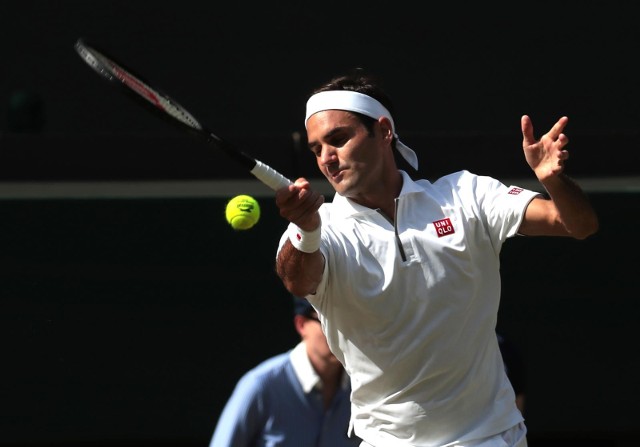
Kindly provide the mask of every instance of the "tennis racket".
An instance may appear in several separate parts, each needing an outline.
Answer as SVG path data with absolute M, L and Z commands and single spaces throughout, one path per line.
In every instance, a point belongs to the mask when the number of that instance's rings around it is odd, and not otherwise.
M 128 96 L 153 112 L 195 135 L 203 139 L 208 143 L 221 150 L 245 168 L 258 179 L 274 191 L 293 182 L 272 168 L 239 149 L 216 135 L 202 124 L 186 109 L 168 95 L 141 78 L 130 70 L 87 43 L 82 39 L 78 39 L 75 48 L 80 57 L 104 79 L 115 85 L 120 86 Z

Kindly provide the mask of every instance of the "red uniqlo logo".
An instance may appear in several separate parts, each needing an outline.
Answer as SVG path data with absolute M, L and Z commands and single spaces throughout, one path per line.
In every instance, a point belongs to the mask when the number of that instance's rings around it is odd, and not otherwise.
M 442 237 L 449 234 L 453 234 L 455 231 L 451 222 L 449 218 L 445 218 L 440 220 L 433 222 L 438 237 Z
M 514 187 L 507 193 L 513 195 L 517 195 L 523 191 L 523 189 L 522 188 Z

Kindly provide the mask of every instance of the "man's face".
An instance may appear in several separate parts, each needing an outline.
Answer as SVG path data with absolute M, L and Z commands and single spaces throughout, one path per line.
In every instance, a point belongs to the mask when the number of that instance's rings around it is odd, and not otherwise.
M 374 135 L 369 134 L 368 130 L 354 114 L 349 112 L 336 110 L 325 110 L 312 115 L 307 122 L 307 133 L 309 144 L 309 149 L 314 153 L 319 169 L 339 194 L 352 198 L 356 198 L 367 193 L 380 179 L 382 167 L 381 151 L 385 145 L 378 125 L 374 125 Z
M 310 317 L 300 317 L 304 320 L 301 325 L 299 332 L 306 343 L 308 355 L 313 359 L 321 359 L 323 363 L 338 363 L 337 359 L 331 351 L 326 338 L 322 330 L 321 324 L 315 312 Z

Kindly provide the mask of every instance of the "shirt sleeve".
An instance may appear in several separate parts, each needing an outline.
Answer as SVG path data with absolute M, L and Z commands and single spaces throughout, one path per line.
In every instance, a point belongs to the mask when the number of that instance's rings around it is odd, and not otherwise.
M 485 176 L 477 176 L 475 182 L 475 192 L 476 198 L 494 240 L 503 241 L 516 235 L 524 217 L 526 209 L 533 198 L 540 196 L 539 192 L 528 190 L 514 185 L 508 186 L 493 178 Z

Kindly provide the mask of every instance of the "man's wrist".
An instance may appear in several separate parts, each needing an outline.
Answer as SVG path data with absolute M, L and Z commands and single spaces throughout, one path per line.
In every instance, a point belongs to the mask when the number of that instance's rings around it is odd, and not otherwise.
M 288 234 L 291 244 L 298 250 L 307 253 L 313 253 L 320 248 L 321 234 L 321 226 L 318 226 L 314 231 L 306 231 L 298 227 L 298 226 L 290 222 L 288 229 Z

